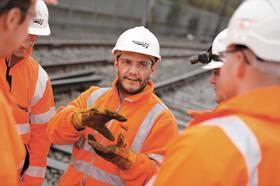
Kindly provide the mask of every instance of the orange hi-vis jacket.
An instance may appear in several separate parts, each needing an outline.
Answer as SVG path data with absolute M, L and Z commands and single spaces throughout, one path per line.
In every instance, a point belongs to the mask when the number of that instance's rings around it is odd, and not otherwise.
M 51 120 L 48 127 L 48 134 L 53 143 L 60 144 L 74 144 L 73 148 L 73 152 L 70 164 L 60 181 L 58 185 L 63 185 L 67 186 L 74 185 L 96 185 L 142 185 L 155 174 L 164 157 L 169 141 L 175 138 L 177 134 L 177 126 L 175 118 L 171 112 L 153 92 L 154 86 L 153 82 L 148 83 L 144 90 L 140 93 L 127 97 L 121 101 L 119 98 L 115 80 L 112 88 L 106 88 L 92 87 L 80 95 L 77 99 L 70 103 L 67 107 L 59 109 L 56 114 Z M 131 149 L 137 153 L 137 158 L 136 163 L 130 170 L 119 170 L 117 166 L 97 155 L 87 142 L 87 135 L 90 133 L 95 135 L 96 140 L 106 146 L 117 141 L 111 142 L 103 137 L 92 129 L 88 128 L 82 131 L 78 131 L 71 125 L 71 120 L 74 108 L 90 108 L 93 106 L 99 108 L 104 108 L 118 112 L 129 120 L 123 124 L 129 128 L 127 132 L 123 132 L 127 142 Z M 109 123 L 110 130 L 116 138 L 121 130 L 118 121 L 114 120 Z
M 17 130 L 28 150 L 29 161 L 29 165 L 24 173 L 21 181 L 21 185 L 42 185 L 46 170 L 47 156 L 51 142 L 48 139 L 46 129 L 49 119 L 55 113 L 54 100 L 50 81 L 47 74 L 37 62 L 30 56 L 20 61 L 8 69 L 5 62 L 0 62 L 0 75 L 5 78 L 7 70 L 8 70 L 8 74 L 11 78 L 10 85 L 10 92 L 17 105 L 13 109 L 14 116 L 17 124 Z M 24 163 L 28 164 L 27 157 L 23 159 L 21 167 L 22 168 Z
M 10 106 L 14 103 L 10 97 L 8 90 L 8 87 L 5 86 L 7 82 L 0 77 L 0 134 L 0 142 L 1 140 L 0 147 L 0 181 L 1 185 L 14 186 L 18 185 L 18 167 L 21 161 L 25 156 L 25 151 L 24 146 L 21 139 L 18 135 L 16 129 L 16 124 L 12 114 L 12 110 Z
M 156 180 L 155 185 L 165 186 L 174 185 L 178 186 L 183 185 L 193 185 L 197 186 L 202 185 L 217 185 L 234 186 L 238 185 L 267 186 L 276 186 L 280 185 L 280 98 L 280 86 L 257 89 L 248 93 L 248 94 L 233 98 L 220 104 L 212 113 L 208 113 L 192 122 L 189 128 L 186 129 L 182 136 L 177 139 L 170 147 L 165 160 L 162 165 Z

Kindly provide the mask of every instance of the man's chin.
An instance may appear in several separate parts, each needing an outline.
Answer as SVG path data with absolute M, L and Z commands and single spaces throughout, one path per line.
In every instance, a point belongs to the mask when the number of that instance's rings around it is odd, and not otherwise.
M 134 88 L 128 87 L 130 88 L 126 87 L 124 89 L 127 93 L 132 94 L 138 93 L 140 89 L 138 88 Z
M 124 86 L 124 91 L 129 94 L 136 94 L 142 91 L 143 89 L 143 87 L 139 87 L 138 85 L 138 87 Z
M 13 57 L 14 56 L 18 58 L 24 58 L 24 54 L 18 53 L 13 53 Z

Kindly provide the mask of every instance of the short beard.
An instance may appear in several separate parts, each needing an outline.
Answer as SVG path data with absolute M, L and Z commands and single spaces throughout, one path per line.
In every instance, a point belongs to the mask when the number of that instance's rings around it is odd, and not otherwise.
M 134 95 L 132 94 L 137 94 L 143 91 L 149 81 L 148 79 L 146 80 L 144 80 L 144 82 L 143 86 L 139 87 L 140 88 L 133 91 L 128 91 L 120 82 L 120 81 L 117 82 L 117 86 L 120 92 L 124 92 L 125 94 L 129 94 Z

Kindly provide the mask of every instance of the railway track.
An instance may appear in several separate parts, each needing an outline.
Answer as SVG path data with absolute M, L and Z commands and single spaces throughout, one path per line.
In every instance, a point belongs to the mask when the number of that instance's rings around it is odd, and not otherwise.
M 104 41 L 84 40 L 48 40 L 44 41 L 41 41 L 37 43 L 36 44 L 34 47 L 35 50 L 44 49 L 64 48 L 69 47 L 73 47 L 77 48 L 84 47 L 98 47 L 113 48 L 115 44 L 114 42 Z M 173 44 L 167 43 L 163 43 L 161 44 L 161 48 L 180 49 L 186 49 L 199 50 L 203 50 L 210 46 L 208 44 L 196 43 L 190 43 L 188 44 L 186 40 L 186 43 L 182 44 L 178 44 L 174 43 Z
M 95 65 L 108 65 L 112 63 L 113 59 L 112 60 L 111 49 L 113 48 L 114 44 L 107 41 L 92 41 L 58 40 L 52 41 L 42 41 L 38 43 L 34 46 L 34 56 L 46 70 L 50 73 L 63 72 L 68 71 L 79 66 L 87 68 L 88 66 Z M 161 44 L 161 53 L 163 61 L 171 59 L 186 59 L 192 55 L 201 51 L 207 49 L 208 45 L 202 44 L 191 43 L 187 44 L 176 44 L 176 42 L 170 44 Z
M 60 71 L 66 72 L 73 69 L 77 70 L 77 68 L 80 69 L 95 66 L 100 65 L 104 66 L 113 64 L 113 59 L 105 58 L 101 59 L 97 59 L 94 57 L 90 58 L 86 58 L 73 60 L 67 60 L 51 62 L 46 62 L 42 65 L 45 70 L 49 73 L 53 73 L 62 72 Z M 164 62 L 165 61 L 169 59 L 185 59 L 187 62 L 187 58 L 193 55 L 195 53 L 192 51 L 187 52 L 189 53 L 181 54 L 171 54 L 163 55 L 162 57 Z

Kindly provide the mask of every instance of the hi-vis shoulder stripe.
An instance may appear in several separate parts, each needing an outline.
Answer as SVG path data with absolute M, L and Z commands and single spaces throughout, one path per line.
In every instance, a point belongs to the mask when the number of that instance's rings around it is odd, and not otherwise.
M 125 185 L 123 181 L 120 177 L 109 173 L 97 167 L 92 165 L 91 163 L 80 160 L 77 160 L 74 158 L 73 157 L 70 163 L 75 169 L 80 171 L 86 174 L 94 179 L 98 180 L 111 185 L 116 185 L 121 186 Z
M 30 124 L 28 123 L 17 123 L 16 126 L 18 134 L 21 135 L 28 134 L 30 131 Z
M 161 164 L 163 162 L 164 156 L 160 154 L 152 153 L 151 154 L 147 154 L 147 156 L 151 159 L 155 160 L 158 164 Z
M 31 106 L 33 106 L 37 104 L 38 102 L 43 96 L 46 89 L 46 87 L 48 80 L 48 76 L 45 70 L 39 65 L 38 73 L 38 77 L 35 89 L 34 94 L 31 100 Z
M 141 124 L 139 129 L 134 140 L 131 148 L 136 152 L 141 152 L 143 145 L 156 119 L 163 110 L 166 109 L 166 106 L 162 104 L 158 103 L 159 104 L 156 104 L 148 114 L 142 124 Z
M 30 119 L 32 124 L 43 124 L 47 123 L 54 114 L 55 112 L 55 107 L 51 107 L 47 112 L 39 114 L 31 114 Z
M 30 165 L 29 165 L 28 169 L 23 173 L 25 174 L 32 177 L 39 177 L 43 178 L 44 177 L 46 172 L 46 168 L 45 167 L 41 167 Z
M 240 118 L 236 116 L 226 116 L 226 117 L 211 119 L 204 122 L 203 125 L 209 125 L 216 126 L 222 129 L 232 142 L 237 148 L 243 156 L 245 160 L 249 175 L 249 186 L 253 186 L 258 185 L 258 166 L 261 160 L 261 154 L 260 147 L 259 145 L 256 137 L 249 127 Z
M 109 90 L 112 88 L 101 88 L 97 90 L 92 93 L 88 98 L 87 103 L 87 107 L 90 108 L 91 108 L 99 97 L 100 97 Z

